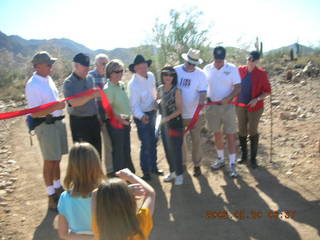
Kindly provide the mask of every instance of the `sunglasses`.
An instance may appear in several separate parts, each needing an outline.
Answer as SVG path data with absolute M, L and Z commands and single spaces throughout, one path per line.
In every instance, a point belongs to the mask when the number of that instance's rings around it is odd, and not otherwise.
M 197 65 L 189 62 L 187 62 L 188 64 L 192 66 L 196 66 Z
M 115 70 L 117 71 L 113 71 L 113 73 L 120 74 L 118 73 L 123 73 L 123 70 Z
M 253 62 L 257 61 L 251 57 L 247 59 L 249 60 L 247 61 Z
M 161 74 L 165 77 L 170 77 L 168 76 L 173 77 L 174 77 L 174 73 L 163 73 Z

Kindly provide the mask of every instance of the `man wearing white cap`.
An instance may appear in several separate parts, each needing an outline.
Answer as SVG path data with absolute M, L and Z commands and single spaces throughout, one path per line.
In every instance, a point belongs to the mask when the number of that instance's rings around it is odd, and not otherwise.
M 207 82 L 205 73 L 199 68 L 196 66 L 204 62 L 200 57 L 200 51 L 195 49 L 190 48 L 188 52 L 181 55 L 185 62 L 184 64 L 176 66 L 175 69 L 177 73 L 178 79 L 177 87 L 181 89 L 183 104 L 183 108 L 182 112 L 183 124 L 185 128 L 190 122 L 199 104 L 204 104 L 206 96 L 207 88 Z M 194 127 L 190 131 L 192 143 L 192 160 L 194 164 L 194 172 L 193 176 L 197 177 L 201 175 L 201 159 L 200 138 L 200 134 L 201 126 L 199 120 Z
M 208 78 L 208 101 L 218 102 L 221 104 L 210 106 L 207 110 L 207 127 L 214 132 L 214 137 L 216 149 L 218 157 L 216 161 L 210 166 L 215 170 L 222 168 L 225 164 L 224 155 L 224 144 L 223 137 L 226 135 L 228 146 L 230 169 L 230 177 L 237 177 L 236 164 L 236 132 L 237 132 L 235 107 L 233 104 L 229 104 L 233 99 L 234 97 L 238 95 L 241 89 L 240 83 L 241 81 L 238 69 L 232 64 L 225 61 L 226 51 L 224 47 L 219 46 L 214 49 L 213 53 L 214 61 L 203 68 Z

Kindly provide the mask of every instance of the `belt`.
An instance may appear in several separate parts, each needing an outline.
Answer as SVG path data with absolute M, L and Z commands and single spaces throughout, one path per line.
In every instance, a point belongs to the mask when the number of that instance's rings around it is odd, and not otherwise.
M 87 116 L 80 116 L 70 115 L 70 118 L 77 119 L 92 119 L 97 118 L 97 115 Z

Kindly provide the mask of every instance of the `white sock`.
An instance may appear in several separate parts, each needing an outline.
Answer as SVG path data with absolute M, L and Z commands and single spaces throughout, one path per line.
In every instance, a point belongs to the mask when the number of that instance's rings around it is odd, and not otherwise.
M 59 189 L 61 187 L 61 183 L 59 178 L 58 180 L 53 180 L 53 185 L 55 189 Z
M 230 165 L 233 164 L 237 163 L 236 162 L 236 154 L 235 153 L 233 154 L 229 154 L 229 157 Z
M 47 191 L 49 196 L 53 195 L 54 193 L 55 195 L 55 189 L 53 185 L 49 186 L 47 186 Z
M 220 161 L 224 161 L 224 149 L 220 150 L 219 149 L 215 150 L 217 151 L 218 157 L 220 160 Z

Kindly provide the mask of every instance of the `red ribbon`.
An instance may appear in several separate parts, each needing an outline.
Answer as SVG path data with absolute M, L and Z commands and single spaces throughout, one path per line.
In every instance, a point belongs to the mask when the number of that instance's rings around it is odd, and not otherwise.
M 210 102 L 205 104 L 201 104 L 197 106 L 196 110 L 190 122 L 187 127 L 183 132 L 179 132 L 172 129 L 168 129 L 170 130 L 168 132 L 170 136 L 180 136 L 186 134 L 189 130 L 193 129 L 198 120 L 199 119 L 201 110 L 206 106 L 215 105 L 221 105 L 221 102 L 219 101 L 215 101 L 217 102 Z M 236 105 L 242 107 L 247 107 L 248 105 L 246 104 L 234 102 L 231 102 L 227 104 L 231 104 Z
M 106 95 L 103 90 L 99 88 L 94 88 L 96 89 L 90 89 L 86 91 L 66 98 L 59 101 L 52 102 L 38 106 L 33 108 L 16 111 L 4 113 L 0 113 L 0 120 L 8 119 L 16 117 L 34 113 L 42 111 L 47 109 L 61 102 L 69 101 L 69 100 L 81 97 L 90 95 L 95 92 L 99 91 L 101 96 L 101 101 L 104 109 L 110 119 L 112 125 L 116 128 L 123 128 L 123 126 L 115 116 L 111 105 Z

